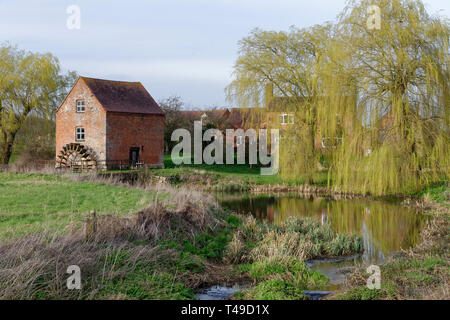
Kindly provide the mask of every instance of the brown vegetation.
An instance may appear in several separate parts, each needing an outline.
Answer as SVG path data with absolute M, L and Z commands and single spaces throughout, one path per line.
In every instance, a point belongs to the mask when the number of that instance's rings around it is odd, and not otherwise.
M 131 298 L 122 295 L 124 289 L 118 283 L 127 281 L 130 277 L 134 277 L 130 283 L 138 286 L 156 286 L 167 294 L 167 298 L 183 298 L 176 295 L 179 291 L 155 281 L 163 281 L 169 272 L 173 286 L 195 287 L 201 284 L 209 277 L 210 282 L 218 279 L 208 274 L 187 272 L 185 264 L 194 265 L 201 269 L 212 270 L 218 269 L 213 263 L 204 263 L 200 257 L 192 255 L 188 261 L 179 258 L 180 252 L 163 246 L 163 241 L 182 239 L 193 239 L 199 234 L 222 227 L 222 223 L 215 217 L 218 209 L 208 197 L 200 196 L 194 192 L 181 191 L 171 198 L 170 204 L 156 201 L 147 208 L 130 217 L 119 217 L 111 215 L 97 217 L 95 232 L 87 234 L 85 229 L 69 224 L 64 235 L 58 236 L 48 233 L 34 234 L 0 244 L 0 299 L 92 299 Z M 83 290 L 67 290 L 66 281 L 69 275 L 65 272 L 69 265 L 78 265 L 82 271 L 83 283 Z M 214 272 L 220 280 L 224 277 L 224 273 Z M 164 297 L 164 293 L 159 292 L 160 298 Z

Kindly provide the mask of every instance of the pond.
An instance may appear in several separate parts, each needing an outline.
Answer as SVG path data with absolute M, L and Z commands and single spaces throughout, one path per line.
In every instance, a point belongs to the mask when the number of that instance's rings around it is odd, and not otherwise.
M 318 220 L 321 224 L 329 223 L 333 230 L 339 233 L 356 233 L 362 236 L 364 241 L 364 251 L 362 255 L 337 259 L 332 259 L 308 261 L 310 267 L 327 275 L 330 280 L 330 289 L 336 289 L 344 280 L 346 272 L 358 265 L 382 264 L 387 257 L 400 250 L 414 247 L 420 239 L 420 232 L 426 218 L 418 210 L 400 205 L 399 201 L 379 201 L 363 199 L 346 199 L 334 200 L 328 197 L 306 197 L 298 195 L 283 194 L 279 195 L 225 194 L 221 193 L 216 195 L 223 207 L 228 208 L 240 214 L 251 214 L 258 219 L 272 223 L 279 224 L 291 216 L 308 217 Z

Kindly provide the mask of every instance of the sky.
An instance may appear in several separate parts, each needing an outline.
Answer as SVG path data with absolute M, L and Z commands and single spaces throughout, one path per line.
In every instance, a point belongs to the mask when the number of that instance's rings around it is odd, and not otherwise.
M 84 76 L 104 79 L 141 82 L 156 100 L 161 100 L 173 95 L 179 95 L 189 108 L 232 107 L 226 100 L 224 88 L 231 82 L 233 66 L 238 54 L 238 41 L 249 34 L 253 28 L 268 30 L 288 30 L 290 26 L 306 27 L 334 20 L 345 6 L 346 0 L 154 0 L 0 0 L 0 43 L 6 41 L 28 51 L 39 52 L 50 52 L 58 58 L 64 71 L 73 70 Z M 424 0 L 430 13 L 437 13 L 450 17 L 450 0 Z M 80 8 L 80 29 L 69 29 L 66 22 L 71 15 L 66 9 L 73 4 Z

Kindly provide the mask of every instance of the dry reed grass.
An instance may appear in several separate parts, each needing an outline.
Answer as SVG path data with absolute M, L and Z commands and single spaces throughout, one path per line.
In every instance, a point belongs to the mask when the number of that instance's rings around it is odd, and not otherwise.
M 272 260 L 277 259 L 293 258 L 305 261 L 314 258 L 354 254 L 363 251 L 363 245 L 361 237 L 354 235 L 349 235 L 335 234 L 328 225 L 321 225 L 317 222 L 311 219 L 306 219 L 292 218 L 287 220 L 282 224 L 278 226 L 261 223 L 258 223 L 254 217 L 249 216 L 244 218 L 242 224 L 228 245 L 224 258 L 228 263 L 236 263 L 260 261 L 266 259 Z
M 138 267 L 151 266 L 154 271 L 153 279 L 159 279 L 161 274 L 166 274 L 167 265 L 182 267 L 178 251 L 166 247 L 161 248 L 158 242 L 164 240 L 191 239 L 202 233 L 215 230 L 224 224 L 219 218 L 220 212 L 216 202 L 209 197 L 197 192 L 183 189 L 174 189 L 168 186 L 154 186 L 148 185 L 144 187 L 162 194 L 170 193 L 170 198 L 160 199 L 156 196 L 154 202 L 144 209 L 131 216 L 123 217 L 112 215 L 100 215 L 95 220 L 95 232 L 87 237 L 85 229 L 79 227 L 75 224 L 67 226 L 64 234 L 59 236 L 49 233 L 34 234 L 5 242 L 0 244 L 0 299 L 63 299 L 124 298 L 110 293 L 105 293 L 103 289 L 104 285 L 133 274 Z M 65 271 L 69 265 L 77 265 L 81 268 L 84 281 L 82 290 L 68 290 L 65 282 L 68 276 Z M 185 283 L 188 287 L 198 285 L 205 281 L 205 277 L 183 271 L 173 276 L 174 286 L 177 281 Z M 93 175 L 76 175 L 70 179 L 118 184 L 114 179 L 100 179 Z M 189 262 L 200 265 L 205 262 L 193 256 Z M 119 264 L 115 263 L 125 251 L 127 257 Z M 205 264 L 206 269 L 214 267 Z

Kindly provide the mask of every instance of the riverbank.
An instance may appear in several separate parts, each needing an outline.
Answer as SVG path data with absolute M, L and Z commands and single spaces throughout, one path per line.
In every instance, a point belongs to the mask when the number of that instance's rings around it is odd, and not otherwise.
M 315 175 L 316 179 L 316 183 L 312 184 L 305 184 L 304 179 L 292 181 L 283 182 L 279 176 L 261 176 L 252 168 L 252 175 L 235 173 L 225 174 L 221 172 L 209 171 L 187 167 L 186 168 L 166 169 L 155 169 L 132 171 L 111 171 L 98 173 L 98 175 L 107 179 L 112 178 L 131 185 L 145 183 L 166 184 L 176 187 L 194 188 L 199 191 L 208 192 L 238 192 L 265 193 L 292 193 L 317 196 L 330 196 L 340 198 L 351 198 L 364 197 L 364 195 L 353 193 L 347 193 L 331 189 L 327 187 L 327 172 L 317 172 Z
M 212 198 L 202 193 L 179 188 L 141 186 L 128 188 L 120 182 L 85 176 L 56 176 L 44 174 L 1 173 L 1 218 L 8 222 L 0 246 L 0 299 L 193 299 L 196 290 L 215 284 L 245 282 L 251 283 L 250 289 L 242 292 L 234 298 L 259 299 L 306 299 L 302 290 L 319 288 L 327 282 L 326 277 L 308 268 L 303 261 L 323 256 L 352 254 L 361 250 L 361 239 L 353 235 L 339 235 L 311 220 L 293 219 L 281 227 L 238 216 L 222 210 Z M 67 267 L 75 264 L 81 268 L 81 290 L 67 290 Z M 133 213 L 122 211 L 109 214 L 104 201 L 112 198 L 120 204 L 121 197 L 134 200 L 126 205 L 136 209 Z M 93 209 L 98 204 L 96 218 L 84 219 L 82 215 Z M 60 190 L 70 191 L 73 196 L 70 201 L 61 197 Z M 29 193 L 28 198 L 22 199 L 21 192 Z M 15 207 L 7 206 L 17 200 Z
M 307 267 L 305 260 L 362 253 L 362 240 L 358 236 L 336 233 L 312 219 L 296 218 L 275 224 L 262 222 L 243 216 L 236 216 L 218 206 L 216 200 L 202 192 L 184 189 L 184 184 L 171 185 L 167 182 L 141 178 L 142 172 L 134 172 L 135 181 L 126 181 L 121 175 L 20 173 L 4 172 L 0 174 L 0 215 L 2 222 L 0 256 L 5 258 L 0 261 L 0 299 L 193 299 L 199 290 L 215 285 L 245 283 L 244 289 L 234 295 L 232 299 L 307 299 L 304 290 L 319 290 L 325 287 L 328 281 L 324 275 Z M 426 298 L 438 283 L 446 283 L 447 287 L 433 290 L 441 296 L 449 297 L 438 291 L 448 289 L 448 247 L 445 243 L 435 247 L 425 247 L 393 265 L 386 264 L 385 274 L 398 286 L 408 288 L 426 285 L 426 290 L 418 291 L 412 296 L 388 282 L 378 293 L 364 289 L 363 282 L 369 276 L 360 271 L 348 280 L 349 287 L 332 298 L 338 299 L 420 297 Z M 447 228 L 437 234 L 448 242 L 448 212 L 441 213 L 448 199 L 448 187 L 439 186 L 414 196 L 405 205 L 419 206 L 426 209 L 429 215 L 440 214 L 446 221 L 431 219 L 433 228 Z M 90 283 L 81 291 L 66 290 L 65 282 L 68 276 L 65 272 L 67 263 L 80 265 Z M 97 210 L 97 236 L 86 239 L 83 216 L 92 209 Z M 425 234 L 425 239 L 435 233 L 434 229 Z
M 308 183 L 306 175 L 301 175 L 294 178 L 284 178 L 279 175 L 262 176 L 260 172 L 261 166 L 255 166 L 232 164 L 234 165 L 218 164 L 208 165 L 204 164 L 174 165 L 169 155 L 165 155 L 164 169 L 119 170 L 99 172 L 101 177 L 117 179 L 125 183 L 132 184 L 152 183 L 161 184 L 168 184 L 174 187 L 180 187 L 193 188 L 200 191 L 229 192 L 274 193 L 293 193 L 316 196 L 329 196 L 337 198 L 373 198 L 377 199 L 394 198 L 414 197 L 414 194 L 400 194 L 384 196 L 373 196 L 368 193 L 347 192 L 331 187 L 332 183 L 328 170 L 324 169 L 313 172 Z
M 163 169 L 122 170 L 117 170 L 101 172 L 99 174 L 105 177 L 115 177 L 126 183 L 134 183 L 140 181 L 144 181 L 156 183 L 165 183 L 175 186 L 191 187 L 203 191 L 250 191 L 261 192 L 274 191 L 284 192 L 302 189 L 306 192 L 315 193 L 330 193 L 327 189 L 328 179 L 328 172 L 325 170 L 317 171 L 312 174 L 310 184 L 306 185 L 307 176 L 300 176 L 286 180 L 279 175 L 261 175 L 261 167 L 257 165 L 251 166 L 244 164 L 215 164 L 211 165 L 203 164 L 187 164 L 175 165 L 172 161 L 170 155 L 165 155 Z
M 402 300 L 409 299 L 439 299 L 446 300 L 450 299 L 450 253 L 449 249 L 450 241 L 449 233 L 450 221 L 450 187 L 442 185 L 420 192 L 421 199 L 407 200 L 404 205 L 420 206 L 429 217 L 426 227 L 421 232 L 421 241 L 419 245 L 412 249 L 400 252 L 391 258 L 384 264 L 380 266 L 381 274 L 381 290 L 371 290 L 366 287 L 366 282 L 368 275 L 363 268 L 357 269 L 347 275 L 345 290 L 334 295 L 329 299 L 361 300 L 398 299 Z

